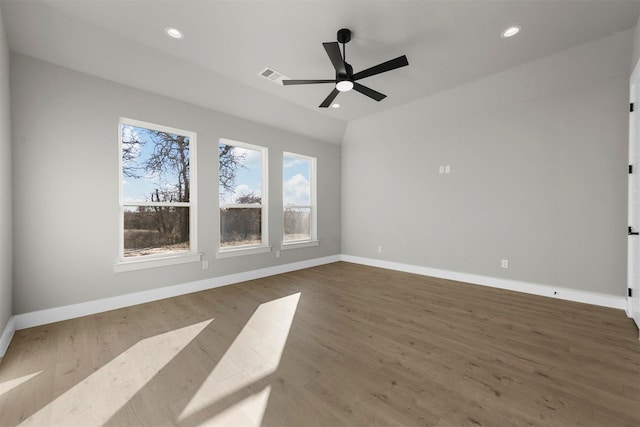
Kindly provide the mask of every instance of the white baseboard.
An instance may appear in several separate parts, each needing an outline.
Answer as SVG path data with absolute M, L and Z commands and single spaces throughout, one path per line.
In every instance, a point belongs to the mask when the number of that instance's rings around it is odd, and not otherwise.
M 450 271 L 374 259 L 352 256 L 344 254 L 340 257 L 342 261 L 376 267 L 457 281 L 496 288 L 549 297 L 618 309 L 625 310 L 627 302 L 625 297 L 577 290 L 573 289 L 511 280 Z
M 0 338 L 0 359 L 4 354 L 16 330 L 42 325 L 163 299 L 214 288 L 275 275 L 340 261 L 348 262 L 463 282 L 584 303 L 625 310 L 627 302 L 625 297 L 581 291 L 570 289 L 456 272 L 374 259 L 345 255 L 334 255 L 325 257 L 217 277 L 113 297 L 15 315 L 11 317 Z
M 0 359 L 3 357 L 10 343 L 16 329 L 15 324 L 15 316 L 11 316 L 8 321 L 0 337 Z
M 298 270 L 340 261 L 340 255 L 325 257 L 281 265 L 197 281 L 112 297 L 59 307 L 20 314 L 14 316 L 15 323 L 14 330 L 18 330 L 107 311 L 130 306 L 177 296 L 232 284 L 261 278 Z

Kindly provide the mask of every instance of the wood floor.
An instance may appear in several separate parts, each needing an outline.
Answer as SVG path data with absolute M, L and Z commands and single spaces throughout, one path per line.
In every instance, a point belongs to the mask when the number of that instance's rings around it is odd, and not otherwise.
M 523 426 L 640 426 L 640 344 L 636 327 L 621 311 L 344 263 L 337 263 L 16 332 L 0 367 L 0 425 L 123 426 L 235 426 L 253 425 L 276 426 Z

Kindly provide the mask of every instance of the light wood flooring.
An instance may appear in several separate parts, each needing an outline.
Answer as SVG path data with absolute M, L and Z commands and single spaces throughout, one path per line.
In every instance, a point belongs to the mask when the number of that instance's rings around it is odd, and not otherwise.
M 640 426 L 640 344 L 637 329 L 622 311 L 345 263 L 337 263 L 29 329 L 17 331 L 0 367 L 0 426 L 27 425 L 50 426 L 237 426 L 252 425 L 277 426 L 546 426 Z

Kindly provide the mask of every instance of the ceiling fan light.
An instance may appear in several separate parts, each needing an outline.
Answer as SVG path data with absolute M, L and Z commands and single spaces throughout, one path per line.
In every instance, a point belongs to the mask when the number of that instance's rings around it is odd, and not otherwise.
M 350 90 L 353 89 L 354 85 L 352 81 L 346 80 L 341 80 L 343 81 L 339 81 L 336 85 L 336 88 L 338 91 L 345 92 Z

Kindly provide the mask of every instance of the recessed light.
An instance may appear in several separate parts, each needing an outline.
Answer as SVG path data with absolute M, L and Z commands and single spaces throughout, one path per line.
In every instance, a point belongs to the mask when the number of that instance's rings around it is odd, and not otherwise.
M 170 37 L 176 39 L 181 39 L 184 37 L 181 31 L 173 27 L 165 27 L 164 32 Z
M 336 103 L 332 104 L 331 107 L 335 109 L 340 108 L 340 104 Z
M 507 38 L 512 37 L 519 33 L 522 27 L 518 26 L 511 26 L 502 32 L 501 35 L 502 38 Z

